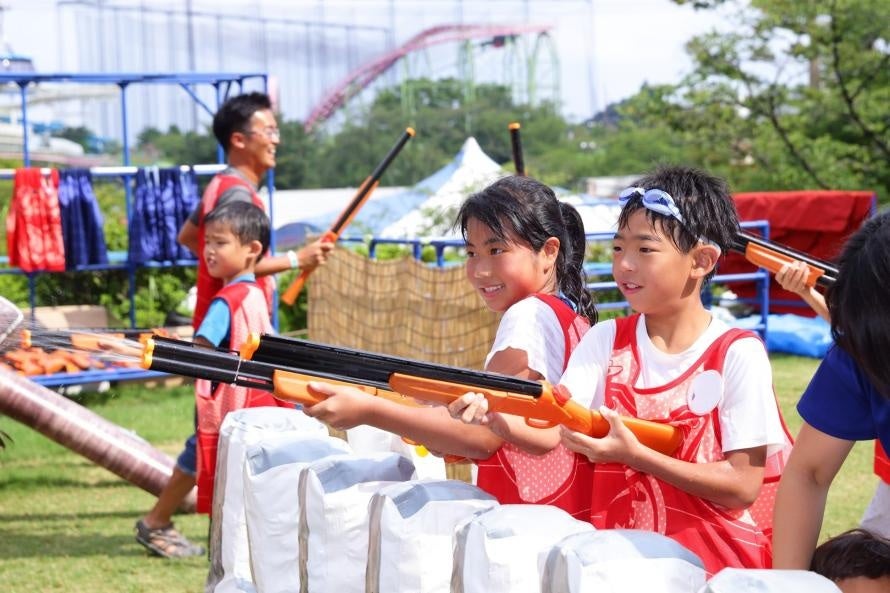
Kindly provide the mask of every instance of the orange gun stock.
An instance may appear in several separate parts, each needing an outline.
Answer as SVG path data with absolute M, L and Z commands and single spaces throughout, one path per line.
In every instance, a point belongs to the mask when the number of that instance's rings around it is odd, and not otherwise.
M 310 375 L 287 371 L 275 370 L 273 374 L 272 381 L 273 388 L 272 392 L 276 398 L 302 405 L 311 406 L 321 402 L 327 398 L 313 391 L 307 384 L 312 381 L 316 382 L 320 381 L 335 385 L 345 385 L 357 388 L 371 395 L 379 397 L 404 405 L 421 406 L 417 402 L 401 394 L 380 388 L 327 378 L 323 379 Z
M 350 223 L 378 185 L 381 176 L 405 145 L 415 134 L 415 129 L 408 127 L 397 142 L 367 178 L 363 181 L 352 200 L 340 214 L 332 226 L 322 237 L 323 242 L 336 242 L 342 232 Z M 281 296 L 281 300 L 289 305 L 293 305 L 302 289 L 309 275 L 309 271 L 303 270 L 298 277 L 286 290 Z

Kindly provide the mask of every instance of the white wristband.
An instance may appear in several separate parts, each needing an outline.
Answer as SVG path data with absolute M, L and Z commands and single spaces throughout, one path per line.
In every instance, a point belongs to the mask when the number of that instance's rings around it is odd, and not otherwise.
M 297 253 L 293 250 L 287 250 L 286 254 L 288 258 L 291 270 L 299 267 L 299 261 Z

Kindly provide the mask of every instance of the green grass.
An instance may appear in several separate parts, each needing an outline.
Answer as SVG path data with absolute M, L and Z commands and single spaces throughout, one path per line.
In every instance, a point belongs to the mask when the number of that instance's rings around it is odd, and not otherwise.
M 201 591 L 208 568 L 205 557 L 172 562 L 149 556 L 134 539 L 134 523 L 155 502 L 153 497 L 22 425 L 4 418 L 0 425 L 15 441 L 4 452 L 0 452 L 0 571 L 3 590 L 15 592 L 51 592 L 88 591 L 92 593 L 133 592 L 172 593 Z M 177 454 L 184 438 L 192 431 L 193 391 L 191 387 L 152 389 L 132 386 L 88 403 L 91 409 L 111 421 L 136 432 L 173 457 Z M 201 515 L 177 516 L 177 526 L 191 539 L 206 541 L 208 520 Z
M 153 504 L 153 497 L 14 421 L 4 418 L 0 420 L 0 430 L 8 432 L 15 442 L 0 454 L 0 581 L 4 591 L 21 592 L 87 591 L 91 593 L 173 593 L 202 591 L 207 569 L 205 558 L 171 561 L 150 557 L 133 539 L 133 523 Z M 94 411 L 113 422 L 133 430 L 173 457 L 191 430 L 193 398 L 191 387 L 146 389 L 137 385 L 91 398 L 86 403 Z M 876 478 L 871 474 L 872 443 L 858 444 L 832 488 L 822 538 L 856 525 L 875 488 Z M 801 421 L 793 406 L 815 370 L 818 360 L 779 355 L 772 357 L 776 390 L 792 434 L 796 434 Z M 178 516 L 177 525 L 190 539 L 205 541 L 208 523 L 204 516 Z

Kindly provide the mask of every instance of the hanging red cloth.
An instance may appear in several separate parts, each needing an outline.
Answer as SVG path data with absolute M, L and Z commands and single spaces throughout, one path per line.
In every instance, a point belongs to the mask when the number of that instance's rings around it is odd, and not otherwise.
M 732 195 L 741 221 L 765 220 L 769 222 L 771 240 L 827 261 L 835 261 L 844 242 L 873 213 L 877 196 L 871 191 L 821 190 L 799 190 L 740 193 Z M 810 308 L 788 305 L 788 301 L 799 301 L 799 297 L 782 289 L 771 274 L 769 297 L 771 301 L 769 308 L 771 313 L 793 313 L 809 316 L 816 315 Z M 739 253 L 727 253 L 719 265 L 719 274 L 750 273 L 756 268 Z M 732 283 L 732 290 L 741 297 L 753 298 L 757 292 L 756 282 L 752 281 Z
M 57 170 L 52 169 L 44 176 L 39 168 L 21 168 L 16 170 L 14 178 L 13 196 L 6 222 L 7 232 L 7 249 L 10 266 L 20 267 L 24 272 L 45 271 L 65 271 L 65 261 L 60 209 L 58 198 L 59 175 Z

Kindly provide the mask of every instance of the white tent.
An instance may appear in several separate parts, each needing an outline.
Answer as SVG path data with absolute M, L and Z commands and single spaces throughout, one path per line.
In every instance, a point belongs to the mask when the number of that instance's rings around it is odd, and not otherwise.
M 382 239 L 398 239 L 424 237 L 454 237 L 458 234 L 451 227 L 458 207 L 467 196 L 481 189 L 507 172 L 483 152 L 474 138 L 470 137 L 464 143 L 454 160 L 410 188 L 396 187 L 378 187 L 345 232 L 344 236 L 372 235 Z M 355 194 L 355 188 L 305 190 L 283 190 L 274 192 L 274 217 L 277 249 L 282 249 L 301 243 L 307 233 L 320 233 L 329 227 Z M 628 178 L 596 178 L 597 186 L 613 196 L 608 200 L 589 195 L 561 196 L 562 200 L 572 203 L 580 212 L 587 232 L 614 232 L 620 206 L 614 196 L 614 187 L 625 186 Z
M 500 166 L 483 152 L 474 138 L 469 137 L 454 160 L 410 188 L 394 188 L 378 187 L 345 232 L 344 236 L 357 236 L 369 234 L 382 238 L 413 238 L 418 236 L 449 235 L 454 212 L 466 196 L 504 174 Z M 321 232 L 329 227 L 355 194 L 354 188 L 307 190 L 279 190 L 274 193 L 274 219 L 278 247 L 282 248 L 301 241 L 306 232 Z M 439 225 L 431 224 L 432 220 L 441 219 Z

